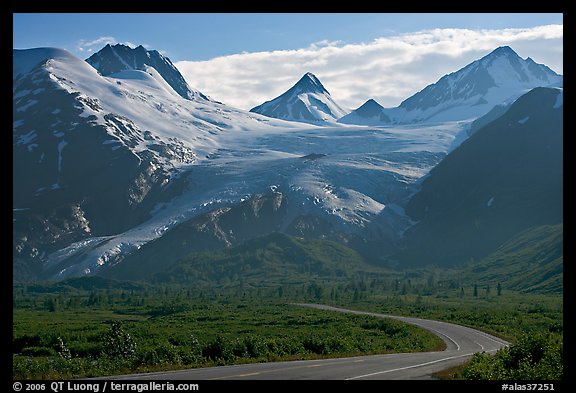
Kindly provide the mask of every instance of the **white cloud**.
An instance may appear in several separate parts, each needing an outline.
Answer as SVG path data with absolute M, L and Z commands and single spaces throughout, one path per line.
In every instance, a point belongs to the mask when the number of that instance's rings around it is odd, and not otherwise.
M 114 37 L 110 37 L 104 36 L 106 37 L 100 37 L 96 39 L 91 40 L 87 40 L 83 39 L 78 41 L 76 45 L 76 49 L 81 52 L 85 52 L 92 53 L 95 49 L 99 50 L 103 47 L 108 44 L 116 44 L 118 41 Z
M 281 94 L 289 88 L 306 72 L 315 73 L 338 104 L 353 109 L 372 97 L 385 106 L 392 107 L 446 74 L 452 72 L 485 55 L 498 46 L 509 45 L 523 58 L 532 57 L 536 62 L 545 64 L 559 73 L 563 73 L 563 25 L 547 25 L 530 28 L 519 28 L 483 30 L 459 29 L 435 29 L 379 38 L 367 43 L 344 44 L 340 41 L 325 40 L 313 43 L 302 49 L 265 52 L 243 53 L 220 57 L 205 61 L 180 61 L 175 64 L 190 84 L 215 99 L 240 108 L 249 109 Z
M 90 54 L 98 51 L 108 44 L 114 45 L 119 43 L 130 47 L 131 48 L 135 48 L 139 45 L 129 41 L 119 41 L 114 37 L 108 36 L 104 36 L 91 40 L 87 40 L 83 39 L 79 40 L 76 44 L 76 50 L 82 53 L 86 53 Z M 146 44 L 141 45 L 146 49 L 150 49 L 150 45 Z

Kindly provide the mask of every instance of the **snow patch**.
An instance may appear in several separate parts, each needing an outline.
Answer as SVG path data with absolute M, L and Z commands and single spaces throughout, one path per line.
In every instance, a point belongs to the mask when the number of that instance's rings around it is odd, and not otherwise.
M 35 130 L 33 130 L 23 135 L 20 135 L 17 141 L 17 144 L 20 145 L 26 145 L 32 142 L 38 136 Z
M 519 124 L 524 124 L 529 120 L 530 116 L 527 116 L 519 120 L 518 121 Z
M 553 107 L 555 109 L 557 109 L 563 106 L 563 93 L 562 91 L 557 95 L 555 103 Z
M 39 102 L 36 100 L 30 99 L 32 100 L 28 100 L 26 104 L 22 106 L 17 108 L 17 112 L 24 112 L 29 108 Z
M 58 145 L 58 176 L 60 175 L 62 163 L 62 152 L 64 148 L 68 143 L 66 141 L 62 140 Z
M 24 89 L 20 91 L 13 95 L 13 100 L 16 100 L 25 96 L 31 93 L 31 90 L 27 89 Z

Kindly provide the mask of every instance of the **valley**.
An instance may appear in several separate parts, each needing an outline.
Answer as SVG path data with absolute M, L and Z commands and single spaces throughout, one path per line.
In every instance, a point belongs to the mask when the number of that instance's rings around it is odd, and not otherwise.
M 553 380 L 562 378 L 561 357 L 563 326 L 562 296 L 530 294 L 508 290 L 506 284 L 500 294 L 480 288 L 476 297 L 470 284 L 463 284 L 464 294 L 447 281 L 431 280 L 429 275 L 413 272 L 408 278 L 399 276 L 389 281 L 336 279 L 272 287 L 250 284 L 234 288 L 213 286 L 202 289 L 172 284 L 149 285 L 90 278 L 75 279 L 57 284 L 17 285 L 14 290 L 14 378 L 19 379 L 49 379 L 74 378 L 185 369 L 223 365 L 286 361 L 288 366 L 297 359 L 325 359 L 372 354 L 406 353 L 444 350 L 446 344 L 432 333 L 396 320 L 297 307 L 294 303 L 326 304 L 354 310 L 437 320 L 473 327 L 519 346 L 516 356 L 538 356 L 527 347 L 526 337 L 533 337 L 545 352 L 545 360 L 533 368 L 508 369 L 511 380 L 521 373 L 531 379 Z M 121 323 L 120 337 L 131 337 L 128 344 L 116 344 L 129 352 L 110 353 L 105 340 L 115 323 Z M 69 351 L 71 358 L 62 357 L 63 347 Z M 482 369 L 477 367 L 474 372 L 479 376 Z
M 563 378 L 563 76 L 504 45 L 496 48 L 402 101 L 397 107 L 386 108 L 371 98 L 354 111 L 339 105 L 317 76 L 308 72 L 282 94 L 249 110 L 233 108 L 191 87 L 170 59 L 157 50 L 110 43 L 84 61 L 63 48 L 13 49 L 13 379 L 69 379 L 255 363 L 284 368 L 280 362 L 344 358 L 373 355 L 369 368 L 387 361 L 387 371 L 364 374 L 368 377 L 418 367 L 405 359 L 428 365 L 459 358 L 449 365 L 466 362 L 453 378 L 558 380 Z M 448 326 L 447 332 L 464 337 L 465 351 L 437 331 L 432 326 Z M 398 374 L 398 378 L 431 378 L 437 366 L 418 373 Z M 222 368 L 190 374 L 220 373 Z

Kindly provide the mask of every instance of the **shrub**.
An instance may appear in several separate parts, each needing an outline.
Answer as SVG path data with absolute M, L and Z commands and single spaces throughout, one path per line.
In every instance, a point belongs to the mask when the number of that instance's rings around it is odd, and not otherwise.
M 563 378 L 563 344 L 550 335 L 537 334 L 522 336 L 516 344 L 498 351 L 495 356 L 490 356 L 484 353 L 475 354 L 462 372 L 464 378 L 475 380 L 559 380 Z
M 105 335 L 103 341 L 103 354 L 113 359 L 130 360 L 134 358 L 136 349 L 136 344 L 129 333 L 125 332 L 120 322 L 113 321 L 109 331 Z

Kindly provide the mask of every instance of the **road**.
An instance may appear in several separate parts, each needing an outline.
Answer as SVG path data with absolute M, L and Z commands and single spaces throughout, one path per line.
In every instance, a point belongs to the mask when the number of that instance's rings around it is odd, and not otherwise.
M 430 379 L 431 374 L 462 363 L 476 352 L 493 353 L 510 343 L 491 335 L 471 328 L 445 322 L 417 318 L 394 316 L 376 313 L 351 310 L 316 304 L 298 304 L 302 306 L 325 310 L 401 320 L 428 330 L 441 337 L 446 344 L 445 351 L 378 355 L 331 359 L 262 363 L 194 369 L 165 372 L 116 376 L 111 378 L 117 380 L 127 379 L 132 380 L 243 380 L 249 379 L 274 380 L 313 380 L 325 379 L 340 380 Z

